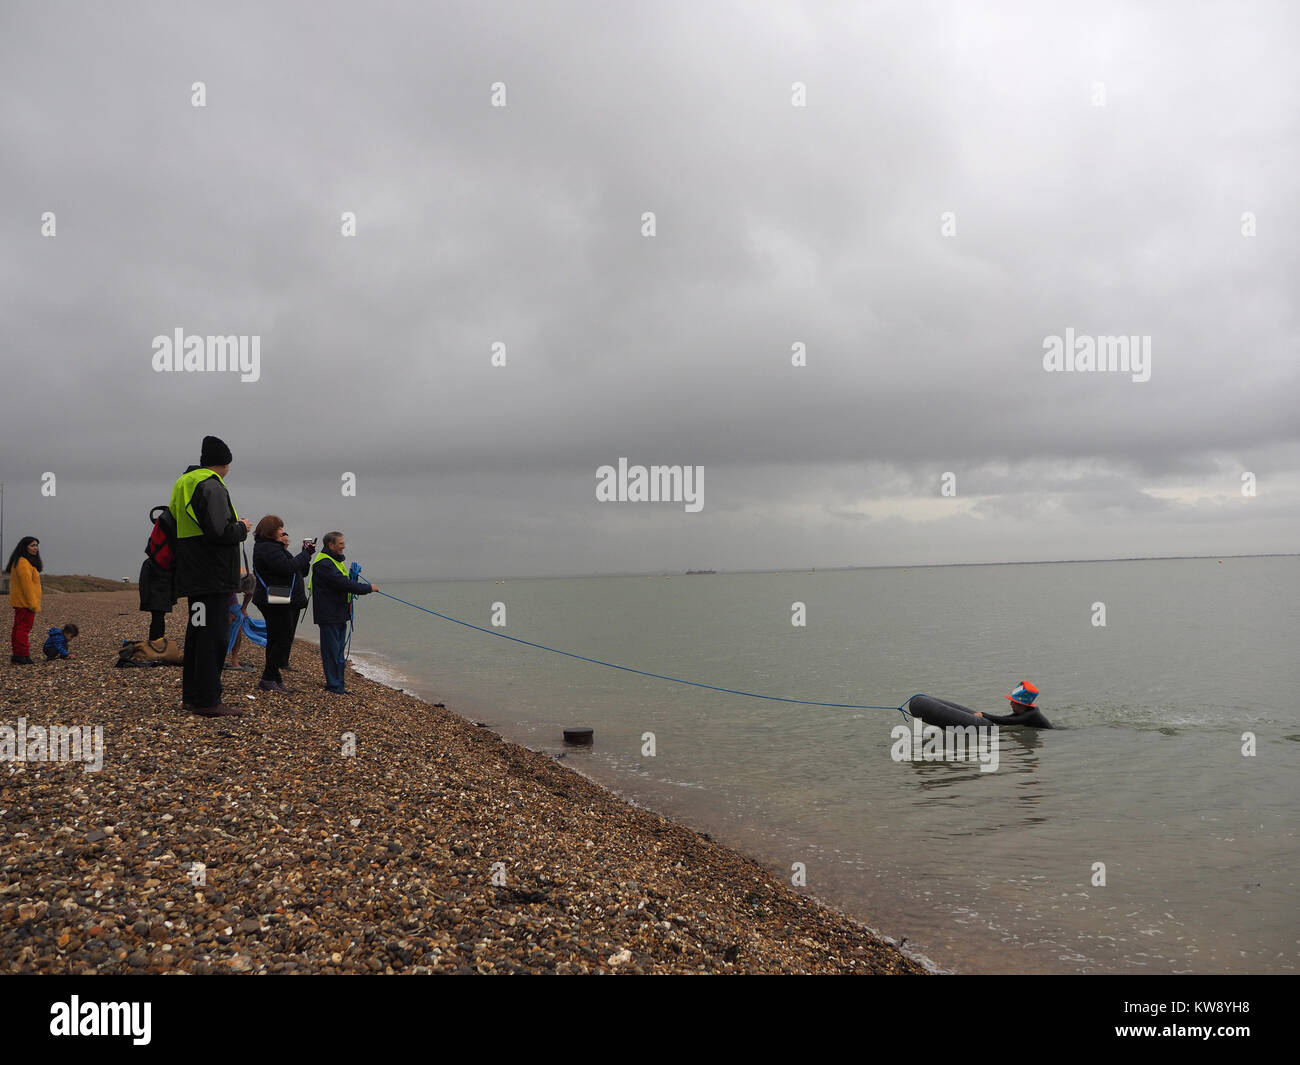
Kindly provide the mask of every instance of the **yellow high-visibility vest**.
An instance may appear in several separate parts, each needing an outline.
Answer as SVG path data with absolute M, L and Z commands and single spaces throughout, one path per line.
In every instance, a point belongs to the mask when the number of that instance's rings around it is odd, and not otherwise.
M 192 508 L 192 498 L 199 484 L 210 477 L 217 477 L 224 487 L 224 480 L 213 470 L 206 468 L 200 468 L 183 474 L 174 484 L 169 506 L 176 524 L 178 539 L 199 537 L 204 533 Z
M 345 579 L 348 579 L 348 569 L 346 565 L 324 551 L 320 551 L 311 561 L 307 583 L 309 596 L 312 592 L 312 580 L 316 563 L 322 559 L 327 559 L 333 563 Z M 348 593 L 346 602 L 351 602 L 353 598 L 352 593 Z

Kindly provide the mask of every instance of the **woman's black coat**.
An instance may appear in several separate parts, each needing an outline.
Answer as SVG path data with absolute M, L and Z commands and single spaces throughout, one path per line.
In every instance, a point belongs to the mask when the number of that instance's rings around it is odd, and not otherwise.
M 264 613 L 268 607 L 266 585 L 293 586 L 291 609 L 296 610 L 306 607 L 308 600 L 305 582 L 313 553 L 311 549 L 305 549 L 295 556 L 278 541 L 259 540 L 255 543 L 252 564 L 257 578 L 252 602 Z

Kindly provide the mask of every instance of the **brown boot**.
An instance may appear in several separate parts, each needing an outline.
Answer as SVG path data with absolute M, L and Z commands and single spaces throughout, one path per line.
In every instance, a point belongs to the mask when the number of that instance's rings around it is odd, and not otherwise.
M 201 707 L 193 707 L 192 712 L 197 715 L 207 717 L 242 716 L 246 713 L 242 708 L 228 706 L 222 702 L 213 706 Z

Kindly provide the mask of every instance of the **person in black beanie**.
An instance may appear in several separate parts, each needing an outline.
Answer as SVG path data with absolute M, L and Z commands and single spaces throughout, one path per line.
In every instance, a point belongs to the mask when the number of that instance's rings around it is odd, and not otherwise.
M 174 485 L 169 506 L 176 524 L 175 593 L 188 599 L 189 608 L 183 658 L 182 705 L 201 717 L 242 716 L 243 710 L 222 703 L 221 671 L 226 652 L 229 620 L 228 604 L 231 593 L 238 589 L 240 576 L 239 547 L 246 539 L 252 522 L 238 517 L 224 483 L 233 455 L 225 443 L 215 436 L 203 437 L 199 466 L 190 466 Z

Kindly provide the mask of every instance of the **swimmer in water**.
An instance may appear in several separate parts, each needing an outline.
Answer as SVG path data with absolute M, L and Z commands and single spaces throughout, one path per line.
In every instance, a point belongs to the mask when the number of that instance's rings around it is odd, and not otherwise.
M 1036 728 L 1054 728 L 1034 703 L 1040 691 L 1031 683 L 1022 679 L 1012 694 L 1004 696 L 1012 705 L 1012 713 L 1007 715 L 996 715 L 977 712 L 975 716 L 983 718 L 998 725 L 1021 726 Z

